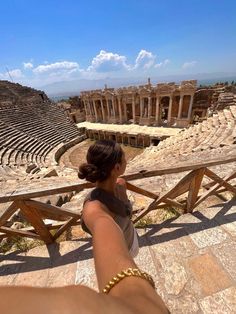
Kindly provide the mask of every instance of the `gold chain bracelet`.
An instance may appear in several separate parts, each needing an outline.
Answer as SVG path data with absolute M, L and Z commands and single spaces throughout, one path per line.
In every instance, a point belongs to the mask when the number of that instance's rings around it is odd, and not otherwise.
M 122 271 L 112 278 L 105 287 L 102 291 L 103 293 L 108 294 L 111 289 L 118 283 L 123 279 L 126 277 L 134 276 L 142 278 L 148 281 L 155 290 L 155 284 L 153 279 L 150 275 L 145 272 L 140 270 L 137 268 L 129 268 L 127 269 Z

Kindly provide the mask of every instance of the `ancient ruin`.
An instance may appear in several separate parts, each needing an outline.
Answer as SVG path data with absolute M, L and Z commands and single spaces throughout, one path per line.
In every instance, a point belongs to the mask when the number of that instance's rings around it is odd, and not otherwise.
M 197 81 L 193 80 L 187 81 L 182 81 L 180 85 L 173 83 L 163 83 L 152 86 L 149 79 L 148 85 L 138 86 L 140 87 L 133 86 L 116 89 L 104 87 L 106 88 L 103 90 L 94 90 L 81 92 L 81 98 L 84 104 L 86 116 L 86 121 L 94 122 L 113 123 L 136 123 L 140 125 L 169 126 L 185 127 L 190 123 L 192 118 L 193 100 L 194 94 L 196 89 Z
M 119 116 L 119 104 L 116 92 L 106 88 L 108 103 L 104 97 L 86 100 L 86 117 L 93 120 L 105 118 L 107 122 L 131 122 L 116 127 L 127 127 L 127 138 L 123 144 L 128 145 L 150 146 L 128 163 L 125 175 L 129 196 L 134 208 L 132 220 L 137 223 L 141 251 L 135 261 L 140 268 L 152 274 L 155 280 L 158 292 L 164 300 L 172 313 L 189 313 L 189 308 L 194 313 L 235 313 L 235 283 L 236 279 L 235 264 L 236 205 L 235 201 L 236 189 L 236 117 L 235 97 L 221 95 L 227 91 L 218 92 L 217 100 L 224 106 L 221 110 L 213 109 L 210 116 L 203 121 L 184 129 L 170 128 L 173 134 L 164 134 L 169 128 L 157 127 L 156 123 L 173 126 L 179 122 L 185 124 L 193 113 L 187 89 L 183 94 L 182 101 L 176 101 L 181 85 L 175 90 L 172 84 L 166 84 L 168 91 L 173 90 L 173 98 L 163 92 L 158 103 L 156 94 L 148 94 L 146 86 L 141 107 L 139 101 L 140 95 L 133 99 L 132 93 L 126 92 L 127 100 L 121 98 L 120 103 L 125 104 Z M 97 290 L 90 238 L 80 230 L 81 209 L 83 205 L 83 199 L 92 185 L 78 178 L 76 170 L 66 164 L 60 164 L 60 157 L 63 153 L 70 154 L 68 148 L 80 149 L 82 141 L 88 137 L 91 128 L 78 128 L 68 116 L 42 92 L 0 80 L 0 249 L 0 285 L 11 285 L 58 286 L 75 284 L 85 284 Z M 113 134 L 109 131 L 93 131 L 94 139 L 104 136 L 119 141 L 117 129 Z M 137 136 L 145 130 L 149 133 L 147 143 L 143 145 Z M 14 240 L 25 239 L 33 239 L 24 243 L 24 248 L 11 246 Z M 197 96 L 199 108 L 205 109 L 204 99 L 208 99 L 209 93 L 202 92 L 206 98 Z M 163 137 L 159 141 L 154 130 L 159 130 Z M 157 107 L 163 114 L 156 118 Z M 29 250 L 30 245 L 40 242 L 40 244 Z M 191 84 L 195 91 L 195 80 Z M 210 98 L 214 100 L 214 90 Z M 159 215 L 167 215 L 162 220 Z M 63 240 L 57 240 L 64 234 Z M 10 247 L 11 251 L 3 249 Z

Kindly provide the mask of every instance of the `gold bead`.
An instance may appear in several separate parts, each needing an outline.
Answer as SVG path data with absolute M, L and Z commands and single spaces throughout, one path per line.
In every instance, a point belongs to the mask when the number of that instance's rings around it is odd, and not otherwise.
M 140 270 L 137 268 L 129 268 L 127 269 L 122 271 L 112 278 L 102 291 L 102 292 L 107 294 L 112 288 L 124 278 L 127 277 L 134 276 L 142 278 L 148 281 L 152 286 L 155 290 L 155 284 L 151 276 L 145 272 Z

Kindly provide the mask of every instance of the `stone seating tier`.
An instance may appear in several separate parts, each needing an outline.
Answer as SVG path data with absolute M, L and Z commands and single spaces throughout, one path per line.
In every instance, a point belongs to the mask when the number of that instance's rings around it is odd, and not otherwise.
M 199 163 L 218 158 L 224 160 L 228 155 L 232 157 L 235 153 L 236 145 L 236 106 L 230 106 L 230 107 L 219 112 L 201 123 L 192 126 L 179 132 L 176 136 L 172 136 L 160 142 L 158 146 L 152 146 L 146 149 L 142 155 L 140 155 L 132 160 L 129 167 L 132 171 L 135 168 L 145 169 L 158 164 L 158 166 L 174 165 L 178 164 L 180 166 L 197 160 Z
M 1 165 L 15 165 L 30 164 L 34 163 L 40 167 L 45 166 L 52 159 L 47 157 L 53 150 L 53 149 L 61 143 L 66 143 L 80 135 L 80 131 L 78 129 L 69 118 L 65 116 L 64 112 L 48 100 L 40 102 L 40 99 L 36 99 L 33 103 L 19 101 L 14 102 L 7 106 L 6 103 L 0 103 L 0 161 Z M 28 89 L 20 90 L 21 86 L 19 85 L 18 89 L 13 92 L 4 90 L 6 95 L 11 95 L 8 93 L 12 92 L 12 95 L 24 95 Z M 30 93 L 28 92 L 27 99 L 31 98 L 35 96 L 34 92 Z M 3 89 L 0 81 L 0 90 Z

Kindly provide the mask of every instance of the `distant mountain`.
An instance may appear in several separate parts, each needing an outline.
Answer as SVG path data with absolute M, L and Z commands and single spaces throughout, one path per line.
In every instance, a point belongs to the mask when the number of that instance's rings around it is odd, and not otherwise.
M 85 90 L 98 89 L 104 88 L 104 87 L 106 83 L 108 87 L 113 87 L 115 88 L 132 84 L 137 85 L 143 84 L 147 82 L 147 77 L 146 79 L 140 78 L 141 79 L 125 78 L 106 78 L 104 79 L 98 79 L 92 80 L 86 79 L 82 79 L 70 81 L 68 81 L 58 82 L 39 87 L 41 88 L 40 89 L 45 91 L 49 96 L 71 96 L 78 95 L 81 91 Z
M 42 90 L 50 97 L 59 99 L 66 98 L 77 95 L 83 90 L 100 89 L 104 88 L 106 83 L 108 87 L 112 87 L 116 88 L 124 86 L 133 85 L 142 85 L 147 83 L 148 77 L 138 77 L 110 78 L 109 77 L 102 79 L 96 79 L 92 80 L 86 79 L 79 79 L 71 81 L 66 81 L 58 82 L 38 87 Z M 151 77 L 151 83 L 154 84 L 164 82 L 169 82 L 173 81 L 177 83 L 183 80 L 194 79 L 198 79 L 198 84 L 207 85 L 214 84 L 217 82 L 236 81 L 236 73 L 200 73 L 198 74 L 174 75 L 155 77 Z

